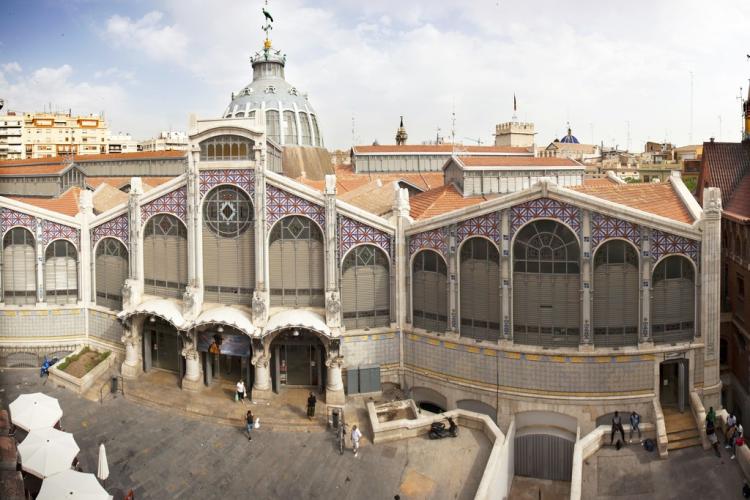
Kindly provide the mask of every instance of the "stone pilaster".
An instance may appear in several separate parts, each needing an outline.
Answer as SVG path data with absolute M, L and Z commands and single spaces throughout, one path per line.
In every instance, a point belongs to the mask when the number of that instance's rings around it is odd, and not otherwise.
M 593 335 L 592 300 L 591 291 L 593 278 L 592 261 L 591 230 L 591 212 L 588 210 L 582 210 L 582 270 L 581 280 L 582 284 L 581 295 L 581 331 L 580 342 L 581 346 L 587 348 L 593 345 Z
M 448 253 L 447 257 L 448 261 L 448 284 L 449 306 L 449 328 L 452 333 L 458 334 L 460 330 L 458 320 L 460 305 L 459 296 L 460 292 L 458 278 L 458 260 L 457 227 L 455 223 L 449 226 L 449 232 Z
M 651 255 L 650 230 L 645 227 L 640 227 L 641 239 L 640 260 L 641 264 L 640 301 L 641 319 L 639 341 L 639 346 L 645 347 L 649 347 L 653 346 L 651 331 L 650 309 L 651 301 L 652 273 L 653 259 Z
M 509 210 L 504 210 L 499 213 L 500 219 L 500 227 L 501 239 L 500 246 L 501 256 L 500 269 L 502 325 L 502 339 L 509 341 L 513 339 L 512 328 L 512 295 L 511 278 L 512 274 L 510 256 L 510 227 Z
M 142 334 L 144 317 L 133 317 L 132 320 L 124 325 L 124 335 L 120 338 L 125 346 L 125 359 L 121 367 L 121 373 L 124 378 L 135 378 L 143 372 L 142 367 L 141 354 Z
M 191 145 L 192 149 L 188 154 L 187 177 L 186 187 L 187 195 L 187 222 L 188 254 L 188 283 L 183 296 L 183 314 L 186 319 L 194 319 L 200 314 L 203 300 L 202 259 L 202 236 L 199 179 L 197 162 L 199 157 L 200 151 L 197 145 Z M 197 365 L 201 364 L 196 360 Z
M 186 359 L 186 366 L 185 373 L 182 380 L 182 390 L 195 392 L 200 390 L 204 387 L 202 381 L 202 369 L 200 363 L 200 356 L 196 348 L 195 333 L 189 334 L 188 341 L 180 354 Z
M 335 334 L 339 331 L 341 324 L 341 301 L 338 283 L 338 255 L 337 248 L 338 242 L 337 235 L 336 180 L 335 175 L 326 175 L 324 192 L 325 206 L 325 234 L 324 238 L 325 250 L 325 271 L 326 293 L 326 322 Z
M 411 273 L 407 239 L 405 233 L 411 222 L 408 190 L 398 187 L 398 184 L 394 184 L 395 190 L 393 209 L 394 222 L 396 227 L 394 244 L 392 268 L 391 272 L 396 275 L 395 315 L 399 338 L 399 379 L 401 387 L 406 387 L 404 376 L 404 331 L 407 315 L 407 294 L 412 293 L 406 282 L 406 276 Z
M 36 251 L 36 263 L 37 295 L 37 303 L 45 303 L 45 291 L 44 268 L 45 247 L 43 241 L 43 227 L 44 221 L 40 219 L 36 219 L 35 233 Z
M 92 279 L 93 260 L 90 233 L 90 222 L 93 217 L 93 206 L 92 191 L 85 190 L 80 192 L 79 203 L 80 238 L 79 251 L 79 267 L 80 271 L 79 282 L 79 298 L 85 305 L 95 301 L 95 297 L 92 297 L 92 289 L 95 289 L 95 284 Z
M 253 322 L 256 327 L 261 327 L 265 325 L 268 317 L 269 301 L 269 290 L 267 285 L 269 277 L 268 268 L 268 259 L 266 242 L 268 237 L 266 207 L 266 185 L 265 180 L 266 158 L 264 140 L 262 145 L 256 145 L 254 152 L 255 156 L 255 190 L 254 199 L 255 221 L 255 274 L 256 280 L 253 298 Z
M 701 260 L 700 279 L 701 283 L 700 294 L 700 331 L 705 345 L 704 354 L 704 396 L 707 405 L 718 407 L 721 384 L 719 365 L 720 301 L 721 286 L 720 282 L 721 256 L 721 218 L 722 206 L 720 190 L 716 188 L 706 188 L 703 194 L 703 214 L 702 227 L 703 231 L 700 256 Z
M 141 177 L 132 177 L 130 183 L 131 189 L 129 193 L 128 204 L 129 234 L 129 246 L 128 250 L 129 260 L 129 276 L 123 287 L 123 310 L 130 310 L 140 303 L 144 288 L 144 259 L 142 239 L 141 200 L 143 193 Z

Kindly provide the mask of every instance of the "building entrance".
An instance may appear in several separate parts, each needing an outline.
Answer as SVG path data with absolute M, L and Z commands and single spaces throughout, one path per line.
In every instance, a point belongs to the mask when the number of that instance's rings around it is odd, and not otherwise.
M 234 384 L 243 379 L 248 389 L 252 386 L 252 369 L 250 361 L 251 349 L 250 338 L 243 333 L 228 327 L 216 327 L 197 333 L 197 347 L 201 355 L 204 371 L 204 385 L 210 385 L 216 381 Z
M 688 399 L 688 359 L 677 359 L 665 361 L 660 364 L 660 383 L 659 388 L 660 402 L 663 407 L 672 407 L 678 409 L 681 413 L 685 410 Z
M 284 387 L 301 387 L 322 388 L 323 384 L 324 370 L 322 369 L 325 352 L 322 344 L 314 334 L 297 330 L 282 332 L 272 344 L 272 375 L 275 392 Z
M 151 316 L 144 324 L 144 337 L 143 348 L 144 370 L 148 371 L 154 368 L 173 372 L 180 373 L 182 368 L 181 364 L 182 358 L 181 353 L 182 343 L 178 332 L 171 324 L 163 320 Z

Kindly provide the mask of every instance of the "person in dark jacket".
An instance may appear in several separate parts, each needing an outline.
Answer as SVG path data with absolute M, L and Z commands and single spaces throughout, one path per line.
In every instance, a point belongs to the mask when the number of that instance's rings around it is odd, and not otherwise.
M 307 400 L 307 415 L 309 419 L 313 418 L 315 413 L 316 401 L 317 403 L 314 393 L 310 392 L 310 394 Z
M 612 446 L 615 434 L 618 430 L 622 439 L 622 443 L 625 443 L 624 430 L 622 423 L 621 418 L 618 411 L 615 411 L 612 421 L 610 444 Z

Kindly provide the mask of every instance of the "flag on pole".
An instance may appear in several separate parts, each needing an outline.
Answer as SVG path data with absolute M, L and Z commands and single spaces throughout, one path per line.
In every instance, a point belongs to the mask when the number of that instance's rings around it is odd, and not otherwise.
M 514 112 L 518 111 L 517 110 L 517 102 L 515 92 L 514 95 L 514 103 L 513 101 L 514 108 Z

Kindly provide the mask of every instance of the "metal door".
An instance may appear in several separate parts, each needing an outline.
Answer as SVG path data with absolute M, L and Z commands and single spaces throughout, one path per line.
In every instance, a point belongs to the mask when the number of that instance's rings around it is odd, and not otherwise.
M 574 442 L 562 437 L 544 434 L 532 434 L 516 437 L 514 445 L 514 469 L 516 475 L 550 480 L 571 481 Z
M 686 404 L 687 376 L 687 361 L 680 361 L 677 366 L 678 380 L 678 408 L 680 412 L 684 412 Z

